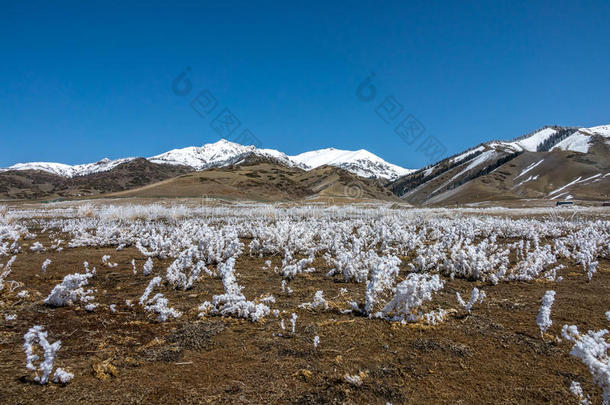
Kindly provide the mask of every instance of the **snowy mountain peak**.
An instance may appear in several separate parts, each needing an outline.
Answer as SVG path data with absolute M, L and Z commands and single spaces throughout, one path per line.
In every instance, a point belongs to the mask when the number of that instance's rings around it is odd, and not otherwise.
M 171 150 L 167 152 L 147 158 L 151 163 L 188 166 L 196 170 L 203 170 L 215 167 L 224 167 L 237 164 L 251 157 L 258 157 L 271 160 L 290 167 L 295 167 L 308 170 L 324 165 L 329 165 L 342 168 L 363 177 L 389 179 L 393 180 L 412 171 L 389 163 L 375 155 L 363 149 L 355 151 L 340 150 L 333 148 L 328 148 L 305 153 L 295 156 L 289 156 L 276 150 L 257 148 L 252 145 L 246 146 L 220 138 L 217 142 L 204 144 L 200 147 L 194 146 Z M 16 164 L 0 171 L 13 170 L 39 170 L 66 177 L 72 177 L 107 171 L 122 163 L 132 160 L 134 158 L 111 160 L 106 158 L 97 162 L 72 166 L 59 163 L 36 162 Z
M 294 156 L 289 158 L 308 167 L 315 168 L 324 165 L 329 165 L 342 168 L 363 177 L 374 178 L 383 178 L 393 180 L 414 171 L 387 162 L 372 153 L 362 149 L 355 151 L 340 150 L 333 148 L 328 148 L 307 152 Z

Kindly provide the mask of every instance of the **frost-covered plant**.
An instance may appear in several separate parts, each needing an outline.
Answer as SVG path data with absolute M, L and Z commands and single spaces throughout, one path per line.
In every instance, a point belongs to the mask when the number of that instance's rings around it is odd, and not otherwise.
M 371 317 L 374 309 L 378 302 L 379 296 L 389 289 L 394 285 L 395 280 L 399 273 L 399 265 L 401 261 L 397 257 L 391 256 L 389 257 L 385 257 L 378 261 L 371 272 L 371 278 L 367 283 L 367 287 L 365 293 L 365 301 L 364 312 Z
M 187 290 L 191 288 L 202 270 L 208 272 L 203 261 L 195 261 L 194 249 L 188 249 L 180 254 L 180 256 L 172 262 L 166 271 L 166 279 L 176 288 Z M 150 271 L 152 271 L 152 261 L 149 257 L 150 263 L 147 261 Z M 233 260 L 234 263 L 235 258 L 233 257 L 228 260 Z M 186 273 L 190 270 L 190 274 Z
M 226 263 L 222 263 L 218 265 L 218 272 L 222 277 L 225 293 L 218 295 L 214 295 L 211 302 L 207 301 L 201 304 L 199 308 L 200 312 L 200 316 L 205 316 L 208 312 L 212 315 L 231 316 L 248 319 L 254 322 L 258 322 L 270 313 L 270 308 L 264 304 L 246 300 L 245 296 L 241 292 L 243 287 L 238 284 L 236 278 L 234 271 L 235 258 L 231 257 Z
M 64 369 L 57 367 L 53 375 L 53 382 L 59 384 L 66 384 L 70 382 L 73 378 L 75 374 L 66 371 Z
M 145 305 L 153 289 L 158 286 L 162 283 L 162 277 L 158 276 L 151 279 L 139 301 L 140 305 Z
M 152 258 L 149 257 L 145 263 L 143 267 L 143 274 L 146 276 L 150 275 L 152 273 L 153 267 L 153 262 Z
M 542 299 L 542 303 L 537 316 L 537 323 L 540 329 L 542 336 L 551 325 L 552 325 L 552 321 L 550 317 L 551 313 L 551 307 L 554 301 L 555 297 L 555 291 L 551 290 L 547 290 L 545 294 Z
M 44 249 L 43 245 L 39 242 L 35 242 L 30 248 L 31 251 L 36 252 L 40 252 L 44 251 Z
M 414 313 L 423 303 L 432 299 L 432 293 L 441 290 L 444 285 L 444 281 L 440 279 L 439 275 L 410 273 L 407 278 L 396 286 L 394 296 L 381 311 L 381 315 L 393 321 L 415 321 L 421 318 L 421 313 Z
M 320 340 L 319 336 L 316 335 L 313 340 L 314 349 L 315 348 L 317 348 L 320 342 Z
M 362 385 L 363 381 L 367 374 L 362 372 L 358 373 L 360 374 L 351 375 L 349 374 L 345 374 L 344 377 L 345 381 L 353 385 L 358 386 Z
M 441 323 L 446 319 L 449 314 L 448 310 L 440 309 L 436 311 L 432 311 L 422 314 L 422 318 L 425 323 L 429 325 L 437 325 Z
M 610 404 L 610 358 L 607 353 L 610 345 L 603 337 L 609 332 L 605 329 L 597 331 L 590 330 L 585 334 L 580 334 L 575 325 L 563 325 L 562 335 L 565 339 L 574 343 L 574 345 L 570 353 L 573 356 L 580 359 L 588 368 L 593 377 L 593 381 L 601 387 L 603 392 L 603 400 L 604 404 Z
M 291 330 L 293 335 L 295 334 L 296 326 L 296 321 L 298 317 L 296 313 L 292 313 L 291 318 Z
M 109 255 L 104 255 L 102 258 L 102 262 L 106 267 L 113 268 L 117 267 L 118 265 L 119 264 L 110 262 L 111 256 Z
M 589 397 L 585 395 L 580 383 L 576 382 L 577 381 L 572 381 L 570 388 L 571 393 L 575 395 L 579 401 L 579 405 L 590 405 L 590 401 Z
M 158 313 L 157 321 L 162 322 L 168 321 L 169 317 L 176 318 L 180 317 L 182 313 L 168 306 L 168 301 L 162 293 L 158 293 L 150 299 L 148 299 L 154 288 L 162 284 L 162 278 L 159 276 L 152 278 L 139 300 L 140 305 L 142 305 L 146 311 Z M 131 306 L 129 301 L 126 301 L 127 306 Z
M 145 303 L 144 309 L 147 311 L 158 313 L 157 322 L 166 322 L 170 317 L 175 318 L 181 317 L 182 313 L 168 306 L 168 300 L 160 293 L 158 293 Z
M 44 301 L 45 304 L 54 307 L 70 306 L 77 302 L 87 303 L 94 299 L 94 290 L 83 288 L 89 283 L 89 279 L 95 275 L 94 271 L 84 273 L 77 273 L 66 275 L 60 284 L 56 285 Z M 85 261 L 85 267 L 88 271 L 87 263 Z
M 480 290 L 476 287 L 474 287 L 471 293 L 468 303 L 465 303 L 460 294 L 456 291 L 456 297 L 459 305 L 466 309 L 467 312 L 470 313 L 473 306 L 476 302 L 482 303 L 485 297 L 486 297 L 486 293 L 482 290 Z
M 37 325 L 28 330 L 24 337 L 24 343 L 23 347 L 26 355 L 26 367 L 36 373 L 34 380 L 43 385 L 48 383 L 50 374 L 53 370 L 53 365 L 57 352 L 61 346 L 61 341 L 50 344 L 47 339 L 47 334 L 43 326 Z M 60 368 L 57 368 L 54 376 L 54 381 L 65 384 L 71 380 L 73 375 Z M 38 344 L 42 349 L 44 353 L 44 359 L 38 365 L 34 363 L 41 358 L 35 352 L 34 344 Z M 37 375 L 40 371 L 42 375 Z
M 12 265 L 15 261 L 16 260 L 16 256 L 12 256 L 11 258 L 6 264 L 3 269 L 3 271 L 0 275 L 0 290 L 1 292 L 4 288 L 4 283 L 6 279 L 10 274 L 12 270 L 11 269 Z
M 282 262 L 282 268 L 280 271 L 280 273 L 284 279 L 292 280 L 297 274 L 304 273 L 310 273 L 316 270 L 313 268 L 306 268 L 313 262 L 314 258 L 313 256 L 306 258 L 301 259 L 297 261 L 293 260 L 291 253 L 287 249 L 285 252 L 285 256 Z
M 45 260 L 42 265 L 41 270 L 42 274 L 46 274 L 46 273 L 48 266 L 53 262 L 49 259 L 45 259 Z
M 304 303 L 298 306 L 301 308 L 311 309 L 315 310 L 317 309 L 321 309 L 325 310 L 328 309 L 328 302 L 324 299 L 323 295 L 323 291 L 319 290 L 314 295 L 314 297 L 313 302 L 308 303 Z
M 281 291 L 286 293 L 288 294 L 292 294 L 293 290 L 287 285 L 287 280 L 283 279 L 281 282 Z

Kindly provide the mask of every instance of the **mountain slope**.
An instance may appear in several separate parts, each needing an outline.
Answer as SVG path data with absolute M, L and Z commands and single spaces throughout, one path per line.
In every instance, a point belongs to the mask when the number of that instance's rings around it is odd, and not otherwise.
M 191 147 L 175 149 L 146 159 L 152 163 L 183 166 L 198 170 L 230 166 L 253 160 L 263 160 L 286 166 L 309 170 L 325 165 L 340 167 L 362 177 L 393 180 L 412 171 L 389 163 L 369 152 L 361 150 L 355 152 L 330 149 L 308 152 L 295 156 L 289 156 L 274 149 L 260 149 L 253 146 L 245 146 L 224 140 L 208 144 L 199 147 Z M 68 178 L 109 171 L 121 164 L 128 162 L 135 158 L 125 158 L 114 160 L 105 159 L 95 163 L 71 166 L 59 163 L 36 162 L 26 163 L 20 163 L 0 171 L 12 171 L 35 170 L 54 174 Z
M 359 177 L 343 169 L 330 166 L 322 166 L 308 171 L 298 168 L 285 166 L 263 161 L 222 168 L 215 168 L 190 173 L 174 178 L 137 188 L 107 195 L 113 197 L 162 198 L 206 198 L 243 199 L 262 201 L 284 201 L 308 199 L 378 199 L 391 201 L 398 200 L 389 190 L 374 180 Z
M 91 196 L 133 188 L 171 178 L 192 171 L 190 167 L 182 166 L 151 163 L 145 159 L 138 158 L 127 160 L 106 171 L 87 174 L 79 176 L 67 177 L 41 170 L 8 170 L 0 173 L 0 198 L 19 199 L 34 199 L 63 197 L 67 198 L 74 197 Z
M 591 128 L 547 127 L 510 141 L 493 141 L 485 143 L 401 178 L 389 184 L 392 191 L 405 200 L 411 203 L 427 205 L 434 204 L 439 205 L 476 202 L 535 198 L 546 199 L 576 198 L 606 200 L 609 193 L 610 131 L 608 126 Z

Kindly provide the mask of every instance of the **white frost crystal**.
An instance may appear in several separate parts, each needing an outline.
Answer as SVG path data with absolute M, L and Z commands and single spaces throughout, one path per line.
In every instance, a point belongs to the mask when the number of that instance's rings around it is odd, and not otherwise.
M 474 287 L 471 293 L 470 298 L 468 303 L 464 302 L 459 292 L 456 292 L 457 300 L 460 305 L 465 308 L 468 313 L 470 313 L 473 306 L 476 302 L 482 303 L 482 302 L 486 296 L 485 292 Z
M 53 262 L 49 259 L 46 259 L 43 263 L 41 269 L 42 274 L 46 274 L 46 273 L 48 266 Z
M 570 353 L 571 355 L 580 359 L 588 368 L 593 378 L 594 382 L 602 388 L 603 392 L 603 400 L 604 404 L 610 403 L 610 358 L 607 352 L 610 347 L 610 343 L 606 342 L 604 335 L 608 334 L 608 330 L 603 329 L 598 331 L 589 330 L 586 334 L 580 334 L 575 325 L 563 325 L 562 335 L 565 339 L 575 343 Z
M 444 285 L 444 281 L 437 275 L 410 273 L 404 281 L 398 284 L 393 298 L 381 311 L 385 317 L 395 321 L 415 321 L 421 318 L 421 314 L 414 313 L 423 303 L 432 299 L 432 293 L 441 290 Z
M 545 333 L 548 328 L 552 325 L 552 321 L 550 317 L 551 313 L 551 307 L 554 301 L 555 297 L 555 291 L 550 290 L 545 293 L 542 299 L 542 303 L 537 316 L 537 323 L 540 329 L 541 334 Z
M 23 347 L 26 355 L 26 367 L 36 373 L 34 380 L 44 385 L 48 383 L 50 374 L 53 370 L 53 365 L 57 352 L 61 346 L 61 341 L 50 344 L 47 339 L 47 333 L 42 326 L 38 325 L 31 328 L 24 336 L 24 343 Z M 72 379 L 73 375 L 60 368 L 55 371 L 54 381 L 64 384 L 68 382 Z M 34 352 L 34 346 L 37 342 L 44 352 L 44 360 L 37 365 L 34 363 L 41 358 Z M 38 375 L 39 371 L 43 375 Z
M 55 307 L 71 306 L 76 302 L 81 302 L 86 303 L 94 299 L 92 289 L 85 290 L 83 287 L 88 285 L 89 278 L 93 277 L 94 273 L 92 272 L 88 272 L 86 273 L 77 273 L 66 275 L 60 284 L 56 285 L 44 302 L 47 305 Z

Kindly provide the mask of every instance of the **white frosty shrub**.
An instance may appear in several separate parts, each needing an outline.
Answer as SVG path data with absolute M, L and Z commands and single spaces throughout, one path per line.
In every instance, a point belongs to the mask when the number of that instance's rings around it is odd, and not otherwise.
M 298 317 L 296 313 L 292 313 L 291 318 L 291 325 L 292 329 L 291 330 L 293 335 L 295 334 L 296 326 L 296 321 Z
M 385 317 L 394 321 L 415 321 L 421 318 L 421 313 L 417 314 L 414 311 L 420 307 L 423 303 L 432 299 L 432 293 L 441 290 L 444 285 L 444 281 L 437 275 L 410 273 L 405 280 L 396 286 L 394 296 L 390 302 L 389 301 L 380 313 Z
M 152 258 L 149 257 L 145 263 L 143 267 L 143 274 L 146 276 L 150 275 L 152 273 L 153 267 L 153 262 Z
M 151 280 L 147 286 L 142 296 L 140 297 L 139 301 L 140 305 L 145 305 L 145 304 L 153 289 L 161 284 L 162 280 L 163 279 L 159 276 L 152 278 Z
M 224 263 L 218 264 L 218 272 L 221 276 L 225 291 L 225 294 L 214 295 L 211 302 L 207 301 L 201 304 L 199 308 L 200 312 L 200 316 L 205 316 L 208 312 L 212 315 L 231 316 L 248 319 L 256 323 L 266 316 L 270 314 L 270 308 L 264 304 L 246 300 L 245 296 L 241 292 L 243 287 L 238 284 L 236 278 L 234 271 L 235 257 L 231 257 Z
M 605 405 L 610 404 L 610 358 L 607 352 L 610 347 L 610 344 L 603 338 L 609 331 L 604 329 L 597 331 L 590 330 L 585 334 L 580 334 L 575 325 L 563 325 L 562 335 L 565 339 L 574 343 L 574 345 L 570 353 L 573 356 L 580 359 L 588 368 L 593 377 L 593 381 L 601 387 L 603 392 L 603 401 Z
M 364 377 L 366 376 L 366 374 L 361 372 L 361 373 L 354 375 L 345 374 L 344 377 L 345 381 L 353 385 L 358 386 L 362 385 Z
M 29 329 L 24 336 L 24 343 L 23 347 L 26 355 L 26 367 L 36 373 L 34 380 L 44 385 L 48 383 L 50 374 L 53 370 L 53 365 L 57 352 L 61 346 L 61 341 L 50 344 L 47 339 L 47 333 L 42 326 L 38 325 Z M 72 379 L 73 375 L 59 368 L 56 371 L 54 381 L 59 382 L 64 384 L 68 382 Z M 41 358 L 35 352 L 35 346 L 36 342 L 40 346 L 44 353 L 44 360 L 37 364 L 34 363 Z M 38 375 L 39 371 L 42 375 Z
M 94 276 L 95 272 L 87 272 L 85 273 L 77 273 L 66 275 L 60 284 L 56 285 L 44 301 L 45 304 L 54 307 L 70 306 L 77 302 L 87 303 L 95 298 L 91 295 L 95 292 L 91 289 L 84 290 L 84 286 L 88 285 L 89 279 Z
M 325 310 L 328 309 L 328 302 L 324 299 L 323 295 L 323 291 L 319 290 L 314 295 L 314 297 L 313 302 L 308 303 L 304 303 L 298 306 L 301 308 L 311 309 L 315 310 L 317 309 L 321 309 Z
M 422 314 L 422 318 L 425 323 L 429 325 L 437 325 L 441 323 L 446 319 L 449 314 L 448 310 L 440 309 L 436 311 L 432 311 Z
M 555 291 L 550 290 L 545 293 L 542 299 L 542 303 L 537 316 L 537 323 L 541 331 L 541 335 L 545 333 L 548 328 L 552 325 L 552 321 L 550 317 L 551 313 L 551 307 L 554 301 L 555 297 Z
M 118 265 L 119 264 L 110 262 L 111 256 L 109 255 L 104 255 L 102 258 L 102 262 L 106 267 L 113 268 L 117 267 Z
M 288 294 L 292 294 L 293 290 L 287 285 L 287 280 L 283 279 L 281 282 L 281 291 L 286 293 Z
M 55 371 L 53 377 L 53 382 L 60 384 L 66 384 L 72 380 L 74 376 L 74 374 L 66 371 L 63 369 L 58 367 Z
M 590 401 L 587 395 L 586 397 L 581 386 L 581 384 L 575 381 L 572 381 L 570 388 L 571 393 L 575 395 L 578 399 L 580 405 L 590 405 Z
M 301 259 L 297 261 L 293 260 L 292 255 L 287 248 L 285 251 L 285 256 L 282 262 L 282 268 L 280 271 L 280 273 L 284 279 L 292 280 L 297 274 L 304 273 L 310 273 L 316 270 L 313 268 L 306 268 L 314 261 L 314 257 L 310 256 L 310 257 Z
M 6 279 L 10 274 L 12 270 L 11 269 L 12 264 L 16 261 L 16 256 L 12 256 L 11 258 L 6 264 L 3 269 L 3 271 L 0 275 L 0 291 L 4 289 L 4 283 Z
M 402 262 L 397 257 L 391 256 L 389 257 L 383 257 L 376 263 L 371 272 L 371 277 L 367 284 L 365 295 L 365 314 L 372 316 L 373 309 L 377 305 L 380 295 L 393 286 L 396 278 L 399 273 L 399 269 L 398 265 Z
M 168 300 L 162 294 L 158 293 L 154 297 L 147 301 L 144 308 L 148 311 L 158 313 L 157 322 L 166 322 L 170 317 L 175 318 L 181 317 L 182 313 L 168 306 Z
M 39 253 L 40 252 L 44 251 L 44 249 L 43 245 L 39 242 L 35 242 L 30 248 L 31 251 Z
M 46 274 L 46 273 L 48 266 L 53 262 L 49 259 L 45 259 L 45 260 L 42 265 L 41 270 L 42 274 Z
M 465 303 L 460 294 L 456 291 L 456 297 L 459 305 L 466 309 L 467 312 L 470 313 L 473 306 L 476 302 L 482 303 L 485 297 L 486 297 L 486 293 L 482 290 L 480 290 L 476 287 L 474 287 L 471 293 L 468 303 Z

